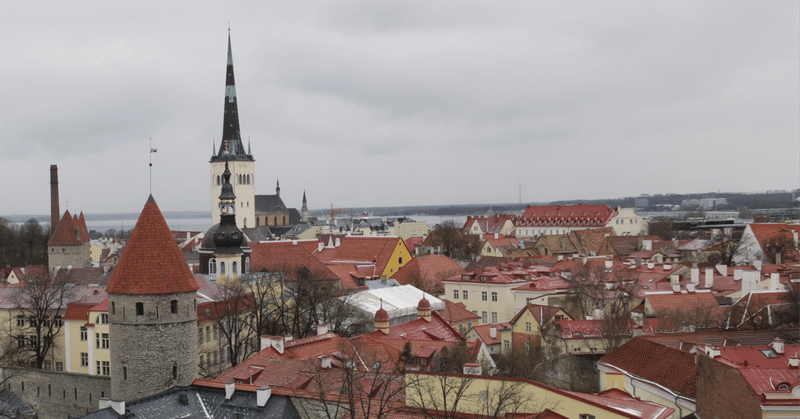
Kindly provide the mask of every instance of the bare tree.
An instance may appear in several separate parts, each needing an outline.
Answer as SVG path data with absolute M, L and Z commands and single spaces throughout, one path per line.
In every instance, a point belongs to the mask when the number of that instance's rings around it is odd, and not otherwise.
M 240 283 L 230 283 L 226 286 L 217 285 L 219 291 L 211 305 L 209 318 L 214 321 L 215 327 L 224 343 L 223 347 L 231 366 L 236 366 L 258 350 L 257 337 L 253 324 L 253 318 L 252 314 L 254 305 L 252 294 L 245 289 Z
M 19 349 L 20 362 L 41 369 L 45 360 L 55 345 L 55 338 L 59 333 L 63 325 L 61 317 L 65 311 L 73 293 L 72 285 L 65 283 L 63 279 L 52 279 L 45 274 L 33 274 L 25 278 L 23 284 L 16 289 L 11 295 L 12 302 L 19 314 L 17 318 L 18 332 L 16 338 Z
M 442 246 L 444 254 L 453 259 L 464 260 L 470 259 L 479 252 L 479 241 L 477 237 L 472 235 L 464 235 L 459 227 L 451 220 L 447 220 L 440 224 L 437 224 L 429 234 L 429 238 L 431 246 Z

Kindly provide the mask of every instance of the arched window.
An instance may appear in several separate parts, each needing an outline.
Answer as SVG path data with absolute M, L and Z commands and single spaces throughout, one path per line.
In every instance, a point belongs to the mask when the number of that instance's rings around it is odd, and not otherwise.
M 245 258 L 244 267 L 244 273 L 249 273 L 250 271 L 250 258 L 248 257 Z
M 220 270 L 219 268 L 220 274 L 225 274 L 225 262 L 220 262 Z
M 259 227 L 260 225 L 260 220 L 257 216 L 256 221 L 256 227 Z
M 246 183 L 248 184 L 252 183 L 251 182 L 250 174 L 247 174 L 246 177 Z
M 287 221 L 286 216 L 283 216 L 283 225 L 286 225 L 287 223 Z
M 208 270 L 209 274 L 216 274 L 217 271 L 216 266 L 216 260 L 215 258 L 211 258 L 208 263 Z
M 236 274 L 238 274 L 237 268 L 238 268 L 237 262 L 235 260 L 233 263 L 232 261 L 232 266 L 231 273 L 235 275 Z

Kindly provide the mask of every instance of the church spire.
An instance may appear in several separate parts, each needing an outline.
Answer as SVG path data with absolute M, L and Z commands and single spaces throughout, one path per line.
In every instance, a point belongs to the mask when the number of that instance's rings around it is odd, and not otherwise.
M 238 114 L 238 106 L 235 85 L 230 34 L 229 31 L 228 38 L 227 67 L 223 126 L 223 132 L 219 149 L 216 154 L 212 156 L 211 161 L 217 161 L 227 159 L 223 154 L 227 150 L 229 160 L 241 160 L 250 161 L 253 159 L 248 154 L 243 145 L 241 138 Z

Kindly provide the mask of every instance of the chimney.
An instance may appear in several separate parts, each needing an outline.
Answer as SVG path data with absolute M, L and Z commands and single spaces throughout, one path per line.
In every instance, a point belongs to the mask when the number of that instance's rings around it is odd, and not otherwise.
M 742 274 L 742 268 L 737 268 L 734 268 L 734 280 L 741 280 L 743 275 Z
M 771 345 L 774 351 L 778 354 L 784 354 L 784 341 L 779 337 L 777 337 L 772 341 Z
M 670 277 L 670 281 L 673 286 L 677 284 L 679 285 L 679 282 L 680 278 L 679 274 L 671 274 Z
M 494 239 L 499 239 L 499 233 L 495 232 L 494 235 Z
M 318 248 L 317 250 L 318 252 L 322 252 L 325 246 L 323 242 L 320 241 L 318 244 Z
M 694 285 L 699 284 L 699 280 L 700 272 L 699 268 L 695 264 L 691 269 L 691 283 L 696 284 Z
M 717 271 L 723 276 L 727 276 L 728 267 L 724 264 L 717 264 L 716 267 Z
M 232 397 L 235 391 L 235 384 L 232 380 L 231 382 L 226 382 L 225 387 L 225 399 L 229 401 Z
M 793 238 L 793 244 L 795 249 L 798 249 L 798 239 L 799 239 L 797 230 L 792 229 L 791 231 Z
M 669 263 L 664 263 L 663 266 L 663 268 L 665 271 L 670 270 L 672 269 L 672 265 Z
M 774 272 L 770 274 L 769 290 L 771 291 L 775 291 L 779 290 L 780 282 L 780 275 L 778 272 Z
M 706 346 L 705 349 L 706 355 L 713 359 L 720 355 L 721 353 L 719 350 L 712 346 Z
M 686 286 L 689 293 L 694 293 L 695 291 L 695 285 L 697 285 L 693 282 L 688 282 Z
M 60 218 L 59 196 L 58 181 L 58 172 L 57 165 L 51 165 L 50 168 L 51 201 L 51 232 L 54 231 L 59 222 Z
M 490 338 L 492 339 L 496 339 L 497 337 L 497 328 L 495 325 L 491 325 L 489 330 L 490 332 Z
M 271 387 L 265 386 L 257 389 L 256 393 L 257 395 L 257 407 L 264 407 L 269 399 L 271 395 Z
M 672 286 L 673 292 L 676 293 L 680 293 L 680 284 L 678 283 L 673 283 Z
M 653 268 L 654 270 L 654 265 L 655 265 L 653 261 L 649 261 L 647 264 L 647 268 L 652 270 Z
M 482 364 L 478 363 L 465 363 L 463 366 L 463 371 L 464 375 L 481 375 L 482 373 Z
M 111 400 L 110 402 L 110 406 L 117 414 L 121 415 L 125 415 L 126 411 L 126 402 L 123 400 Z
M 332 357 L 328 355 L 320 355 L 319 358 L 321 362 L 321 368 L 323 369 L 327 369 L 331 368 L 332 362 Z
M 321 335 L 328 333 L 328 325 L 323 323 L 321 323 L 317 325 L 317 334 L 318 336 Z
M 743 297 L 749 293 L 754 290 L 754 286 L 755 284 L 752 279 L 752 275 L 748 272 L 745 276 L 740 275 L 742 282 L 741 281 L 742 297 Z M 751 271 L 754 272 L 758 275 L 758 271 Z
M 632 337 L 638 337 L 642 336 L 643 332 L 642 327 L 639 325 L 637 324 L 632 327 Z
M 645 250 L 652 250 L 652 240 L 642 240 L 642 249 Z
M 714 269 L 712 268 L 706 268 L 705 271 L 705 287 L 708 288 L 712 288 L 714 284 Z
M 613 260 L 609 258 L 605 260 L 605 268 L 607 269 L 611 269 L 613 266 Z
M 101 410 L 106 408 L 111 407 L 111 399 L 109 398 L 100 398 L 99 401 L 99 409 Z

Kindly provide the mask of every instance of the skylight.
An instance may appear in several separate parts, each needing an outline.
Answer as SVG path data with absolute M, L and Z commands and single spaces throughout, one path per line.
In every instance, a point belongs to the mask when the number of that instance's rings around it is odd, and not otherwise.
M 778 355 L 771 349 L 765 349 L 760 351 L 766 356 L 764 357 L 771 358 L 778 358 Z

